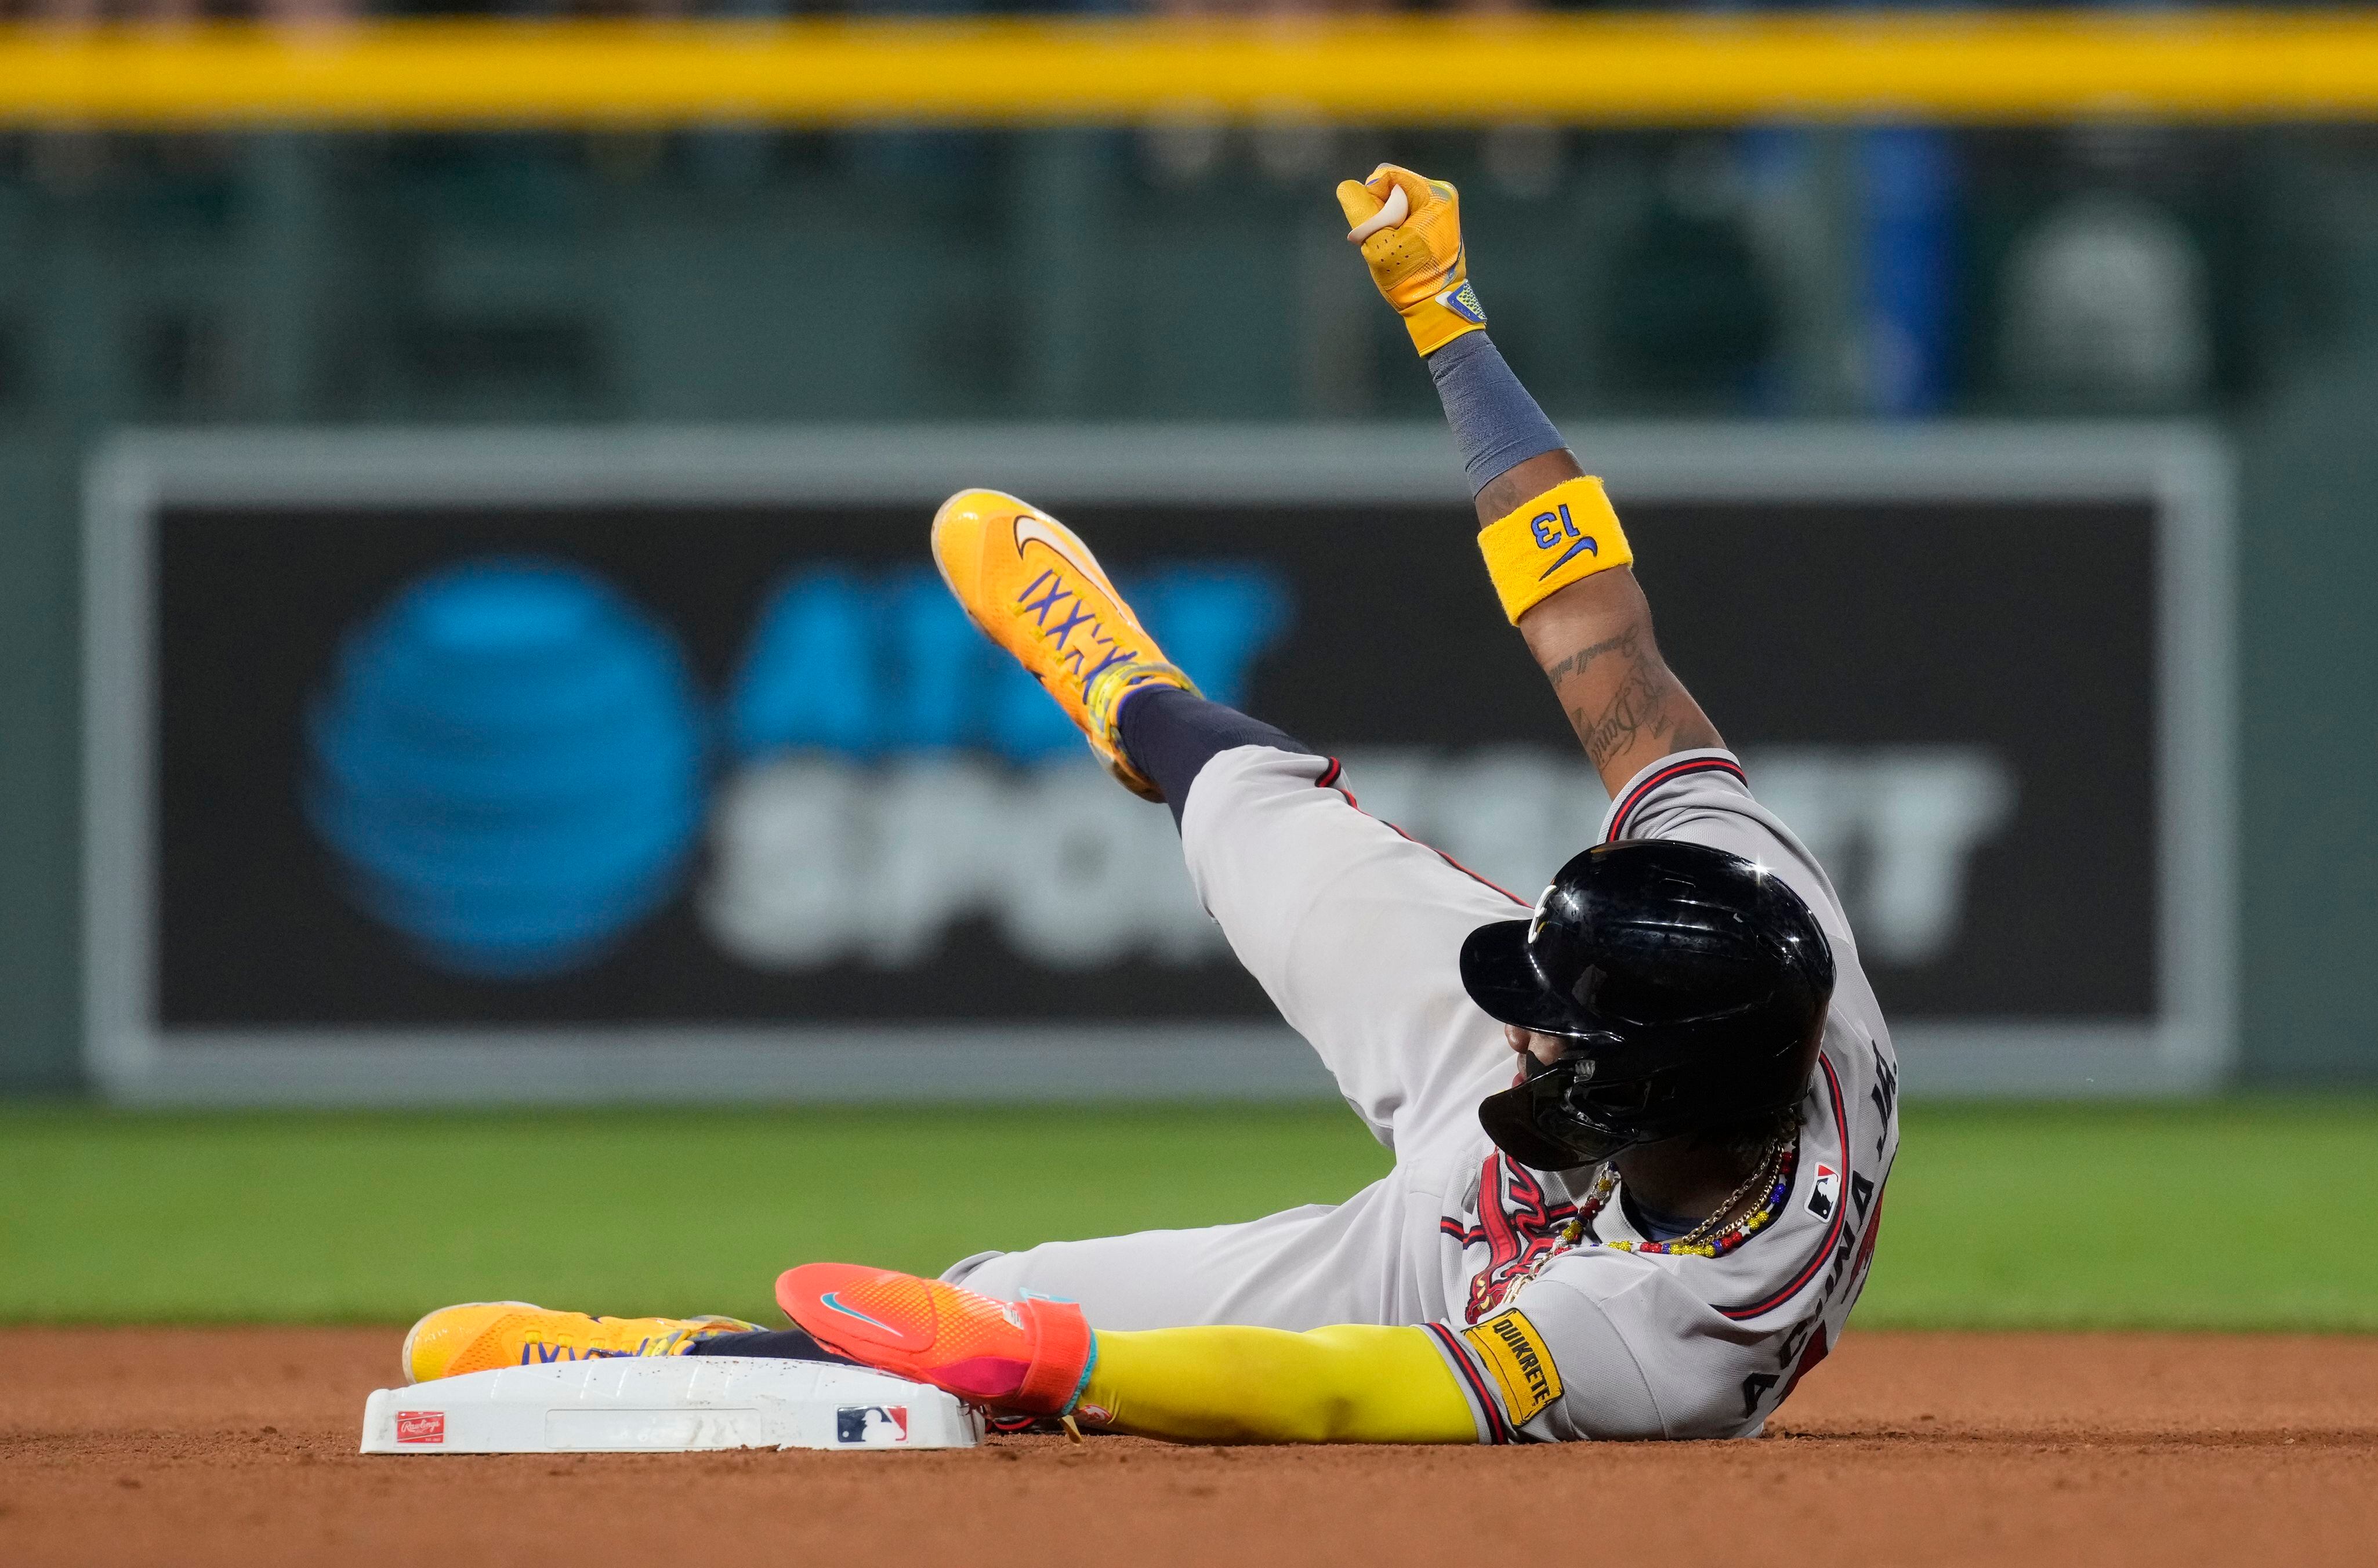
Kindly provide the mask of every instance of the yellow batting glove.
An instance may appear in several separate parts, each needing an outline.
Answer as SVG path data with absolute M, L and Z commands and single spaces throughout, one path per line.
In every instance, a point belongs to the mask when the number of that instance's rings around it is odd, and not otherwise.
M 1350 229 L 1349 239 L 1360 245 L 1375 282 L 1385 298 L 1401 315 L 1420 353 L 1424 357 L 1461 335 L 1485 327 L 1485 315 L 1467 280 L 1466 255 L 1460 233 L 1458 191 L 1451 184 L 1429 180 L 1399 166 L 1381 163 L 1364 182 L 1342 181 L 1336 191 Z

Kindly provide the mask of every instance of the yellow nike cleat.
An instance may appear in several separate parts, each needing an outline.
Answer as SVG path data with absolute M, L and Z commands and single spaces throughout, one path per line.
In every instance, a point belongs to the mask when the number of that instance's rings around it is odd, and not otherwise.
M 693 1344 L 721 1334 L 754 1331 L 760 1325 L 719 1315 L 691 1318 L 607 1318 L 545 1309 L 524 1302 L 465 1303 L 439 1309 L 420 1319 L 406 1335 L 401 1356 L 408 1383 L 501 1368 L 618 1357 L 663 1357 L 681 1354 Z
M 1123 756 L 1114 725 L 1122 697 L 1145 686 L 1164 684 L 1195 693 L 1197 688 L 1162 653 L 1081 540 L 1057 521 L 1014 497 L 993 490 L 971 489 L 952 496 L 938 510 L 932 527 L 931 547 L 943 580 L 978 628 L 1021 663 L 1084 734 L 1093 753 L 1120 783 L 1148 800 L 1161 800 L 1161 794 Z

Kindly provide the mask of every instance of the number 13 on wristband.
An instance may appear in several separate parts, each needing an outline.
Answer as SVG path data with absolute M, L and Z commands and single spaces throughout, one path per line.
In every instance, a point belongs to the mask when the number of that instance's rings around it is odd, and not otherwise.
M 1563 482 L 1481 530 L 1477 539 L 1507 619 L 1515 625 L 1522 615 L 1558 590 L 1592 574 L 1632 563 L 1632 551 L 1598 477 L 1583 476 Z

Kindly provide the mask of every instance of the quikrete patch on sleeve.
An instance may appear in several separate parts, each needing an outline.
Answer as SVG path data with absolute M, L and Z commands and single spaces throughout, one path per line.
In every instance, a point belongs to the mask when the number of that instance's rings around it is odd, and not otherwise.
M 1540 1333 L 1522 1311 L 1507 1311 L 1463 1333 L 1500 1386 L 1511 1425 L 1523 1425 L 1562 1395 L 1561 1377 Z
M 1632 562 L 1632 551 L 1598 477 L 1583 476 L 1563 482 L 1480 531 L 1479 545 L 1507 617 L 1513 623 L 1543 599 L 1581 578 Z

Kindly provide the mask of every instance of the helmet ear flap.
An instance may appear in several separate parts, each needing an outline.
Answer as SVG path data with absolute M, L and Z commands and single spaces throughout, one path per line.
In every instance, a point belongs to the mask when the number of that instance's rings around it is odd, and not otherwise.
M 1591 1078 L 1594 1069 L 1591 1057 L 1571 1054 L 1545 1066 L 1531 1059 L 1527 1077 L 1520 1083 L 1483 1099 L 1479 1110 L 1480 1123 L 1499 1149 L 1523 1165 L 1538 1170 L 1562 1170 L 1598 1164 L 1638 1140 L 1614 1134 L 1580 1112 L 1579 1090 Z
M 1659 1084 L 1656 1079 L 1645 1078 L 1621 1083 L 1615 1083 L 1571 1096 L 1573 1101 L 1583 1101 L 1590 1095 L 1593 1109 L 1639 1116 L 1651 1107 L 1656 1096 Z
M 1487 1096 L 1479 1105 L 1479 1122 L 1497 1147 L 1521 1165 L 1536 1170 L 1561 1170 L 1581 1163 L 1575 1153 L 1562 1143 L 1555 1142 L 1540 1130 L 1526 1084 L 1519 1084 Z
M 1481 1105 L 1481 1121 L 1505 1152 L 1537 1169 L 1567 1169 L 1599 1161 L 1627 1146 L 1688 1134 L 1796 1103 L 1817 1064 L 1835 976 L 1830 943 L 1813 911 L 1781 876 L 1737 855 L 1687 841 L 1641 839 L 1597 846 L 1563 866 L 1528 921 L 1502 921 L 1472 930 L 1460 951 L 1460 975 L 1471 999 L 1490 1018 L 1570 1042 L 1568 1054 Z

